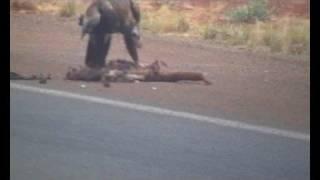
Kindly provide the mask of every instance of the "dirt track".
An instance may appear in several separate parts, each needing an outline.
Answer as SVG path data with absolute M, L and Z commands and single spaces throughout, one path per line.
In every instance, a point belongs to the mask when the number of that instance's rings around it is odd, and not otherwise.
M 212 81 L 213 85 L 209 86 L 191 83 L 165 83 L 113 84 L 112 88 L 105 88 L 100 84 L 88 84 L 88 88 L 81 89 L 78 82 L 63 81 L 63 78 L 68 66 L 81 65 L 83 64 L 87 39 L 81 41 L 76 19 L 63 19 L 55 16 L 41 15 L 11 14 L 10 25 L 11 30 L 10 39 L 10 70 L 23 74 L 44 73 L 51 73 L 54 80 L 50 81 L 45 87 L 65 90 L 123 100 L 131 102 L 154 105 L 181 111 L 185 111 L 234 120 L 238 120 L 251 123 L 305 132 L 309 132 L 310 120 L 310 93 L 309 60 L 305 59 L 286 57 L 273 57 L 269 55 L 262 55 L 220 47 L 215 47 L 200 41 L 196 42 L 184 41 L 171 38 L 162 38 L 145 35 L 142 39 L 143 47 L 140 51 L 141 63 L 150 63 L 157 59 L 165 61 L 173 69 L 208 73 L 207 78 Z M 121 38 L 117 35 L 113 40 L 113 44 L 107 59 L 124 58 L 129 58 Z M 39 85 L 35 82 L 24 82 L 28 84 Z M 157 87 L 157 90 L 152 90 L 152 87 Z

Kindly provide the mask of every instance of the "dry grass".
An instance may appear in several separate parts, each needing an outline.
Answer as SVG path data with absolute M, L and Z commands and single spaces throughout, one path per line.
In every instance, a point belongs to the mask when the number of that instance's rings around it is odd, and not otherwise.
M 221 22 L 221 10 L 226 7 L 226 3 L 218 3 L 212 2 L 210 6 L 206 8 L 194 8 L 190 10 L 178 10 L 171 6 L 163 4 L 156 8 L 142 9 L 142 27 L 147 31 L 160 34 L 171 34 L 189 36 L 201 38 L 217 43 L 222 43 L 230 45 L 238 45 L 245 46 L 251 49 L 261 48 L 266 49 L 271 52 L 277 52 L 289 54 L 308 54 L 310 47 L 310 19 L 288 17 L 278 18 L 272 21 L 258 22 L 252 24 L 242 23 L 233 23 L 222 18 Z M 37 2 L 24 0 L 14 0 L 11 6 L 13 10 L 39 12 L 52 12 L 64 17 L 72 17 L 85 11 L 87 5 L 80 1 L 72 0 L 59 1 L 51 0 L 42 0 Z
M 38 9 L 40 12 L 49 13 L 56 13 L 60 10 L 61 6 L 61 2 L 59 3 L 52 1 L 40 1 L 37 5 Z
M 20 1 L 16 0 L 12 2 L 11 7 L 13 10 L 18 11 L 35 11 L 39 10 L 37 8 L 36 2 L 35 4 L 33 1 Z
M 288 54 L 307 54 L 310 42 L 310 21 L 305 19 L 288 18 L 284 18 L 278 20 L 274 22 L 258 22 L 255 24 L 235 24 L 229 23 L 221 24 L 218 26 L 211 26 L 203 31 L 202 37 L 205 39 L 218 40 L 218 41 L 222 39 L 224 43 L 235 45 L 247 45 L 249 48 L 264 47 L 268 49 L 272 52 L 280 52 Z
M 188 24 L 186 19 L 183 15 L 176 11 L 170 10 L 169 6 L 163 5 L 158 10 L 151 12 L 144 12 L 142 20 L 142 27 L 152 32 L 158 33 L 183 32 L 187 32 L 189 29 L 189 24 Z
M 77 13 L 77 5 L 75 1 L 73 0 L 71 0 L 63 4 L 60 8 L 59 12 L 60 16 L 65 17 L 72 17 L 76 15 Z
M 58 0 L 36 0 L 32 1 L 28 0 L 14 0 L 11 5 L 12 10 L 20 12 L 25 12 L 25 11 L 29 12 L 40 13 L 48 13 L 57 14 L 63 17 L 72 17 L 81 13 L 82 12 L 84 12 L 87 6 L 84 2 L 75 0 L 66 0 L 62 1 Z
M 72 17 L 81 14 L 81 13 L 86 12 L 85 11 L 87 7 L 89 5 L 85 3 L 80 1 L 74 0 L 69 0 L 65 2 L 61 4 L 60 5 L 59 12 L 60 16 L 65 17 Z
M 202 10 L 206 18 L 199 21 L 198 19 L 194 19 L 194 13 L 199 14 L 199 10 L 185 12 L 172 9 L 169 6 L 163 5 L 159 9 L 151 11 L 150 10 L 143 13 L 142 27 L 146 30 L 154 33 L 165 34 L 187 34 L 215 42 L 231 45 L 237 45 L 246 46 L 250 49 L 254 49 L 258 48 L 265 49 L 271 52 L 278 52 L 288 54 L 305 54 L 309 53 L 310 33 L 310 20 L 308 19 L 289 17 L 278 18 L 272 21 L 258 22 L 251 24 L 246 23 L 218 22 L 217 19 L 211 11 Z

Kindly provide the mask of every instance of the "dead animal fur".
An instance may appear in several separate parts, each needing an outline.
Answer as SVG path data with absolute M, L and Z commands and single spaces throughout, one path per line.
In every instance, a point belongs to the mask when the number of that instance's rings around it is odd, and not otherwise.
M 160 72 L 158 73 L 151 73 L 146 75 L 144 81 L 149 82 L 169 82 L 188 81 L 203 81 L 206 85 L 210 85 L 212 83 L 206 79 L 202 73 L 192 72 Z
M 86 67 L 74 68 L 69 68 L 69 69 L 66 75 L 66 79 L 71 80 L 94 81 L 101 81 L 105 87 L 109 87 L 111 82 L 133 82 L 137 81 L 154 82 L 167 82 L 190 81 L 203 81 L 207 85 L 212 84 L 206 79 L 202 73 L 194 72 L 168 72 L 161 70 L 163 66 L 167 67 L 167 64 L 161 61 L 156 60 L 155 62 L 147 66 L 143 67 L 137 67 L 132 63 L 127 61 L 121 60 L 115 60 L 108 63 L 105 68 L 97 69 L 90 68 Z
M 79 67 L 78 69 L 76 68 L 69 68 L 67 73 L 65 79 L 69 80 L 73 80 L 90 81 L 100 81 L 103 73 L 104 73 L 104 69 L 98 69 L 86 67 Z
M 51 75 L 49 74 L 46 76 L 42 75 L 44 74 L 37 75 L 25 76 L 14 72 L 10 72 L 10 80 L 38 80 L 40 84 L 45 84 L 48 82 L 46 81 L 51 79 Z

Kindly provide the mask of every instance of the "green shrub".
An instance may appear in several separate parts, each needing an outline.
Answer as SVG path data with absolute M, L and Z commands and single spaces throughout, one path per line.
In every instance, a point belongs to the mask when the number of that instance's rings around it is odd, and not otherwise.
M 250 0 L 247 5 L 234 9 L 227 13 L 227 17 L 228 15 L 230 17 L 232 21 L 237 22 L 247 22 L 245 23 L 251 22 L 255 22 L 256 20 L 263 21 L 267 20 L 269 18 L 270 14 L 267 4 L 267 0 Z
M 232 21 L 237 22 L 248 22 L 249 20 L 249 10 L 247 6 L 242 6 L 244 7 L 240 7 L 235 9 L 230 12 L 229 12 L 228 16 L 230 17 Z

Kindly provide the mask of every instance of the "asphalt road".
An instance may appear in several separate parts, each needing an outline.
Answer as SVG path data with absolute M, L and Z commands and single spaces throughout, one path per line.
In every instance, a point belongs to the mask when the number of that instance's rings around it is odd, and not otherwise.
M 278 136 L 246 131 L 240 129 L 224 127 L 209 123 L 127 109 L 73 99 L 52 96 L 15 89 L 10 89 L 10 119 L 11 123 L 10 132 L 10 175 L 12 180 L 29 179 L 35 180 L 52 179 L 62 180 L 67 179 L 95 179 L 122 180 L 129 179 L 145 180 L 164 179 L 199 180 L 226 179 L 265 180 L 275 179 L 302 180 L 310 178 L 310 145 L 308 141 L 299 140 Z

